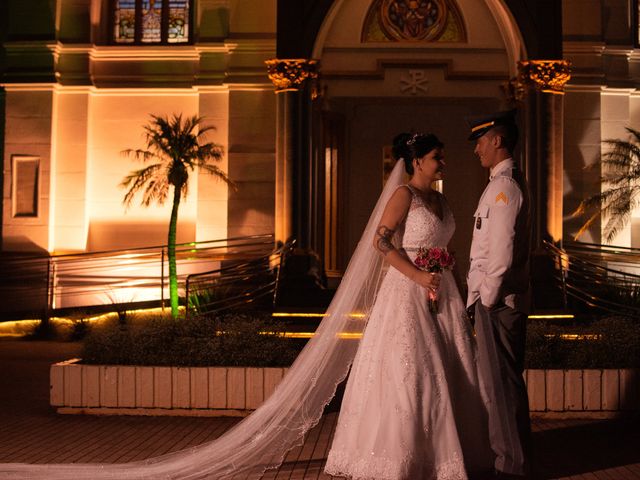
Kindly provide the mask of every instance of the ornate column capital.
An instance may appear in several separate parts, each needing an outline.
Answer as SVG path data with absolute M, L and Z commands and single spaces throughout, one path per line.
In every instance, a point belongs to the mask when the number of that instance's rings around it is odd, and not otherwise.
M 317 70 L 318 64 L 317 60 L 301 59 L 270 59 L 265 62 L 268 69 L 268 75 L 276 88 L 276 93 L 286 91 L 298 90 L 302 88 L 305 82 L 309 79 L 316 79 L 318 76 Z
M 538 90 L 550 93 L 560 93 L 564 91 L 564 86 L 571 77 L 570 61 L 564 60 L 526 60 L 518 62 L 518 83 L 524 86 L 528 84 L 533 86 Z

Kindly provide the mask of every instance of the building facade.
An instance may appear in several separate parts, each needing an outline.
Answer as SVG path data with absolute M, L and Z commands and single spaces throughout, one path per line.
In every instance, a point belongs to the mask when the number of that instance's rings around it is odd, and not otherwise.
M 138 166 L 119 152 L 142 146 L 142 127 L 152 114 L 200 115 L 217 128 L 211 139 L 225 147 L 222 167 L 239 186 L 235 193 L 203 174 L 197 174 L 179 214 L 178 241 L 196 241 L 272 232 L 281 240 L 294 235 L 302 246 L 319 253 L 329 274 L 339 276 L 357 242 L 390 167 L 389 147 L 395 134 L 405 131 L 431 131 L 445 142 L 447 167 L 442 187 L 459 224 L 452 248 L 464 264 L 471 237 L 473 210 L 488 177 L 474 157 L 464 117 L 518 106 L 522 137 L 517 156 L 531 183 L 536 205 L 535 238 L 559 242 L 575 233 L 580 223 L 569 216 L 582 198 L 599 190 L 599 171 L 583 168 L 599 159 L 604 138 L 626 138 L 624 127 L 640 123 L 640 96 L 637 91 L 637 2 L 630 0 L 419 0 L 10 0 L 3 2 L 2 149 L 2 250 L 52 253 L 102 250 L 164 244 L 170 206 L 124 208 L 119 183 L 125 175 Z M 640 247 L 640 213 L 613 243 Z M 599 243 L 601 226 L 595 225 L 582 239 Z

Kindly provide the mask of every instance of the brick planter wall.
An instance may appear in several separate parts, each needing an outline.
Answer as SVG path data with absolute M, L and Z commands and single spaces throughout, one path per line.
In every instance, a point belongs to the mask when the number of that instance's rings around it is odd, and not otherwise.
M 525 378 L 529 397 L 530 411 L 535 412 L 561 412 L 565 413 L 576 412 L 623 412 L 640 411 L 640 369 L 598 369 L 568 370 L 551 369 L 547 370 L 525 370 Z
M 287 368 L 193 367 L 103 366 L 79 364 L 79 358 L 68 361 L 52 365 L 50 375 L 51 382 L 50 403 L 63 413 L 154 415 L 243 416 L 248 414 L 269 397 L 283 377 Z M 524 375 L 528 391 L 531 412 L 535 415 L 575 416 L 612 415 L 640 410 L 640 369 L 588 369 L 584 370 L 526 370 Z
M 189 367 L 108 366 L 79 364 L 79 358 L 51 365 L 50 374 L 50 403 L 62 413 L 153 415 L 243 416 L 247 415 L 269 397 L 284 375 L 286 368 Z

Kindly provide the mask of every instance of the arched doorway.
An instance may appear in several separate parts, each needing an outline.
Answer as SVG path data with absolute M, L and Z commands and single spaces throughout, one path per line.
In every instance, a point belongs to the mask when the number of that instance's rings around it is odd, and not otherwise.
M 442 186 L 459 225 L 450 247 L 457 253 L 460 273 L 466 272 L 475 205 L 486 183 L 487 175 L 473 155 L 473 145 L 466 140 L 468 132 L 464 117 L 506 108 L 505 84 L 516 74 L 516 61 L 526 58 L 524 45 L 515 21 L 501 0 L 444 0 L 430 3 L 437 6 L 429 21 L 411 25 L 399 18 L 401 2 L 378 0 L 341 0 L 334 2 L 318 32 L 312 57 L 319 60 L 322 95 L 322 143 L 317 146 L 325 160 L 325 264 L 329 274 L 339 275 L 355 247 L 372 208 L 382 188 L 384 165 L 393 137 L 403 131 L 435 132 L 446 145 L 446 176 Z

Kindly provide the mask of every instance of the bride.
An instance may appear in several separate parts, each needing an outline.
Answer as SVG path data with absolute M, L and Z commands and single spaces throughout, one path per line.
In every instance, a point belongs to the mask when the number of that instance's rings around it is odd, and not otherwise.
M 324 409 L 353 365 L 333 445 L 326 466 L 327 473 L 369 479 L 466 479 L 466 473 L 493 463 L 487 448 L 484 413 L 474 365 L 474 343 L 468 323 L 463 317 L 464 307 L 450 272 L 445 272 L 441 277 L 417 270 L 410 261 L 417 246 L 445 246 L 454 231 L 453 217 L 443 197 L 429 187 L 443 173 L 442 145 L 434 135 L 401 135 L 395 141 L 396 164 L 377 203 L 325 317 L 274 393 L 252 414 L 221 437 L 203 445 L 143 461 L 120 464 L 60 464 L 50 465 L 0 464 L 0 478 L 63 480 L 140 479 L 259 479 L 266 470 L 280 466 L 290 448 L 302 444 L 305 434 L 319 422 Z M 437 289 L 441 308 L 436 316 L 427 310 L 426 288 Z M 405 166 L 412 177 L 408 185 L 402 186 Z M 392 246 L 397 239 L 402 249 Z M 391 265 L 387 273 L 384 260 Z M 360 348 L 356 339 L 363 336 Z
M 464 307 L 451 272 L 445 271 L 442 276 L 420 270 L 413 263 L 419 247 L 446 247 L 455 229 L 454 219 L 443 196 L 431 187 L 433 182 L 442 178 L 444 163 L 442 143 L 433 135 L 414 135 L 402 134 L 394 140 L 394 157 L 403 159 L 410 182 L 396 189 L 384 209 L 373 243 L 391 267 L 381 285 L 349 377 L 334 438 L 325 469 L 328 474 L 362 479 L 466 479 L 466 470 L 479 470 L 490 464 L 490 456 L 486 453 L 487 435 L 484 429 L 485 418 L 476 373 L 471 327 L 463 314 Z M 426 289 L 437 292 L 440 298 L 438 314 L 432 314 L 427 306 Z M 393 246 L 394 235 L 400 248 Z

